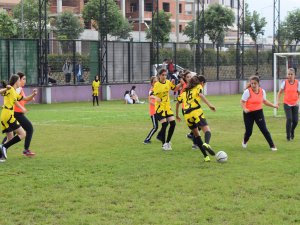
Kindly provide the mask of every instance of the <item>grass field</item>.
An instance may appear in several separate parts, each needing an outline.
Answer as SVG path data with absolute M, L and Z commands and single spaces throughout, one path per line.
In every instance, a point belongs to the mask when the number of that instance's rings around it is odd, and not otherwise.
M 90 103 L 75 103 L 44 105 L 29 105 L 28 117 L 33 122 L 35 130 L 31 148 L 37 155 L 33 158 L 26 158 L 21 155 L 23 142 L 9 148 L 8 160 L 0 165 L 1 184 L 0 195 L 0 224 L 10 225 L 45 224 L 71 225 L 78 224 L 133 224 L 200 224 L 257 225 L 262 224 L 295 225 L 300 223 L 300 177 L 299 173 L 300 145 L 299 127 L 294 141 L 288 143 L 285 138 L 285 117 L 272 117 L 273 108 L 265 107 L 265 114 L 268 127 L 279 151 L 271 152 L 266 141 L 256 127 L 245 151 L 241 146 L 244 129 L 242 118 L 242 111 L 239 105 L 240 94 L 232 96 L 208 96 L 209 100 L 217 107 L 217 112 L 212 112 L 205 108 L 206 115 L 212 131 L 211 145 L 216 151 L 223 150 L 227 152 L 229 157 L 228 162 L 223 164 L 215 162 L 204 163 L 200 151 L 191 150 L 191 143 L 185 136 L 188 130 L 184 122 L 178 123 L 172 140 L 173 151 L 163 152 L 160 144 L 154 137 L 151 145 L 141 144 L 151 127 L 147 104 L 135 105 L 125 105 L 120 101 L 101 102 L 101 107 L 92 107 Z

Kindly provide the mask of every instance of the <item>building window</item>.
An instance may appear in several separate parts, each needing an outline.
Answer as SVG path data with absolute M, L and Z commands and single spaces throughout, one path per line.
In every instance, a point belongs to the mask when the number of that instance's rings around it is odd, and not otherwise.
M 152 12 L 152 3 L 145 3 L 145 11 L 150 12 Z
M 179 33 L 182 33 L 182 25 L 179 25 Z
M 230 0 L 230 7 L 233 8 L 234 8 L 234 0 Z
M 137 3 L 131 3 L 130 6 L 130 12 L 134 12 L 138 11 L 138 8 Z
M 182 13 L 182 4 L 179 4 L 179 13 Z
M 190 15 L 192 14 L 192 7 L 193 9 L 192 4 L 186 4 L 185 7 L 185 14 Z
M 170 4 L 168 3 L 163 3 L 163 8 L 164 12 L 170 12 Z

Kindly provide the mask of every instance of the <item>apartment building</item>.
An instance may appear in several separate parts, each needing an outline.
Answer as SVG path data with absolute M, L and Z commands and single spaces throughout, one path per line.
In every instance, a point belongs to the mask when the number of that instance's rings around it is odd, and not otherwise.
M 197 4 L 198 0 L 158 0 L 158 9 L 171 14 L 170 20 L 172 23 L 172 32 L 170 37 L 172 41 L 186 41 L 187 37 L 182 34 L 187 24 L 196 17 L 198 5 Z M 123 16 L 133 23 L 133 32 L 132 36 L 135 41 L 145 41 L 145 31 L 151 22 L 152 16 L 152 8 L 156 9 L 156 1 L 150 0 L 114 0 L 119 7 Z M 60 13 L 66 11 L 74 12 L 81 19 L 81 13 L 88 0 L 49 0 L 50 10 L 50 16 L 56 16 Z M 203 0 L 206 9 L 210 4 L 221 4 L 226 7 L 232 8 L 237 16 L 237 8 L 238 0 Z M 85 25 L 86 30 L 82 35 L 81 39 L 97 39 L 98 32 L 93 29 L 90 22 L 86 22 Z M 18 4 L 21 0 L 0 0 L 0 7 L 10 11 L 14 5 Z M 230 36 L 235 37 L 236 29 L 235 25 L 230 33 Z M 155 5 L 152 5 L 153 1 Z

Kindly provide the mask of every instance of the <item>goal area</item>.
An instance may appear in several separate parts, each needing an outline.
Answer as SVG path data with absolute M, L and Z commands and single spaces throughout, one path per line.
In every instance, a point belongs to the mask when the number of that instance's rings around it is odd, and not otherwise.
M 277 102 L 277 94 L 281 84 L 281 80 L 285 79 L 288 69 L 288 68 L 292 67 L 293 68 L 297 68 L 297 58 L 300 58 L 300 52 L 291 52 L 289 53 L 274 53 L 273 56 L 273 62 L 274 62 L 273 66 L 273 70 L 274 74 L 273 73 L 274 87 L 274 104 L 278 103 Z M 278 114 L 277 109 L 274 109 L 274 116 L 278 116 Z M 284 68 L 280 68 L 279 63 L 279 62 L 285 66 Z

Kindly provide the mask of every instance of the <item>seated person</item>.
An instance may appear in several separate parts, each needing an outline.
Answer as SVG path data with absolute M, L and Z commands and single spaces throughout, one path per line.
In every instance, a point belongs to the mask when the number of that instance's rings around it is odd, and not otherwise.
M 132 98 L 129 93 L 131 93 L 127 90 L 126 89 L 124 96 L 125 104 L 135 104 L 136 100 L 135 98 L 134 100 L 133 96 Z
M 129 93 L 131 98 L 135 100 L 135 103 L 139 104 L 143 104 L 144 102 L 139 101 L 139 99 L 135 91 L 136 86 L 132 86 L 132 87 Z

